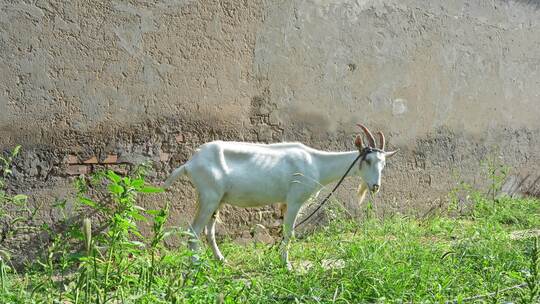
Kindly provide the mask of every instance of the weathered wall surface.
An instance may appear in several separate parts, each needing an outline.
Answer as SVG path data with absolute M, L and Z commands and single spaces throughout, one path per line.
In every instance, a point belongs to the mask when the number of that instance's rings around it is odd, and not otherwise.
M 351 149 L 356 121 L 386 132 L 390 146 L 402 149 L 387 167 L 380 204 L 390 209 L 423 209 L 447 194 L 459 179 L 478 183 L 483 180 L 478 162 L 494 152 L 517 172 L 537 170 L 540 157 L 540 17 L 538 5 L 530 1 L 473 0 L 449 1 L 392 0 L 274 1 L 193 1 L 189 0 L 135 1 L 4 1 L 0 2 L 0 148 L 5 149 L 22 143 L 24 151 L 15 171 L 12 187 L 49 203 L 59 197 L 69 197 L 70 177 L 106 166 L 121 171 L 145 160 L 155 161 L 155 181 L 162 180 L 167 172 L 187 159 L 199 144 L 216 138 L 268 142 L 283 141 L 302 141 L 315 147 L 336 150 Z M 171 193 L 159 198 L 173 201 L 175 220 L 182 222 L 192 217 L 194 192 L 185 181 Z M 225 211 L 225 228 L 230 230 L 261 215 L 271 224 L 273 211 L 269 208 L 259 212 Z M 352 181 L 341 192 L 343 200 L 354 186 Z

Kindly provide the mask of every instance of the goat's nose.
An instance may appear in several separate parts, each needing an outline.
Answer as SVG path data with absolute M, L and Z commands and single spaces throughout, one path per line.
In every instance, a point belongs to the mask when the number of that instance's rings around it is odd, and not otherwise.
M 372 191 L 374 192 L 378 192 L 380 186 L 378 184 L 374 184 L 372 187 Z

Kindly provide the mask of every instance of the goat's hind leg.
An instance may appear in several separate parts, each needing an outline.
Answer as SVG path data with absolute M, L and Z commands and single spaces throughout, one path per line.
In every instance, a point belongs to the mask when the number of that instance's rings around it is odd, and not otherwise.
M 209 194 L 207 193 L 203 195 L 200 193 L 198 201 L 199 201 L 197 213 L 193 222 L 190 228 L 192 236 L 188 243 L 189 248 L 194 251 L 198 251 L 200 249 L 200 245 L 199 236 L 204 228 L 207 224 L 212 216 L 216 211 L 218 209 L 221 196 L 216 194 Z
M 215 258 L 223 262 L 225 259 L 221 252 L 220 251 L 217 245 L 215 237 L 215 226 L 217 218 L 219 214 L 220 213 L 217 209 L 211 217 L 206 227 L 206 234 L 207 240 L 213 252 Z

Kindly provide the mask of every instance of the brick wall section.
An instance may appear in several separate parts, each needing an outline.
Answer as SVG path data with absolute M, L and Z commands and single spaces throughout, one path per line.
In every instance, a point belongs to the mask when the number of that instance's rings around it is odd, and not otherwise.
M 71 155 L 67 155 L 65 162 L 67 165 L 65 172 L 66 174 L 71 176 L 76 175 L 87 174 L 93 172 L 96 167 L 104 167 L 110 169 L 119 173 L 125 174 L 126 172 L 121 165 L 124 165 L 124 167 L 128 167 L 132 164 L 125 162 L 118 162 L 118 155 L 114 154 L 107 155 L 102 159 L 100 159 L 96 156 L 91 156 L 90 158 L 82 159 L 78 156 L 74 154 L 69 154 Z
M 104 168 L 109 169 L 121 174 L 127 174 L 138 162 L 128 161 L 135 158 L 133 157 L 121 157 L 117 154 L 108 153 L 100 156 L 96 155 L 88 156 L 85 157 L 74 153 L 65 156 L 64 161 L 65 169 L 64 173 L 68 176 L 75 176 L 92 173 L 98 168 Z M 167 163 L 171 160 L 173 155 L 172 151 L 166 151 L 160 150 L 152 160 L 156 162 Z M 185 143 L 185 135 L 180 133 L 174 136 L 176 144 L 181 145 Z

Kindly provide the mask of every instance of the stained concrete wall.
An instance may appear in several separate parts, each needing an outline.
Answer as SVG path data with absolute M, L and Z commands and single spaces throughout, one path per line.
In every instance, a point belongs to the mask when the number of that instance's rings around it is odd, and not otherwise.
M 386 133 L 390 147 L 402 150 L 388 165 L 378 204 L 388 209 L 425 210 L 435 202 L 442 201 L 459 180 L 482 184 L 484 180 L 478 163 L 489 155 L 497 155 L 517 172 L 537 170 L 540 157 L 540 71 L 540 11 L 536 2 L 489 0 L 431 1 L 409 0 L 216 1 L 164 0 L 151 2 L 121 1 L 1 1 L 0 9 L 0 148 L 5 149 L 22 143 L 24 151 L 16 165 L 12 188 L 33 195 L 34 200 L 49 203 L 61 197 L 69 198 L 72 176 L 106 166 L 122 172 L 145 160 L 154 160 L 153 181 L 161 181 L 172 168 L 185 161 L 198 145 L 214 138 L 269 142 L 301 141 L 318 148 L 338 150 L 352 149 L 352 135 L 358 131 L 353 124 L 360 122 Z M 171 194 L 145 202 L 152 205 L 167 199 L 174 203 L 173 220 L 183 223 L 193 215 L 195 194 L 187 182 L 180 183 Z M 226 209 L 224 230 L 236 231 L 239 223 L 243 229 L 261 216 L 271 225 L 276 222 L 272 208 L 251 212 Z M 339 195 L 353 208 L 353 199 L 348 196 L 357 181 L 350 181 Z

